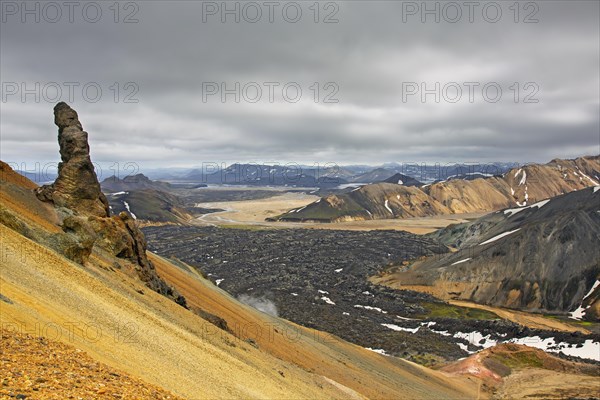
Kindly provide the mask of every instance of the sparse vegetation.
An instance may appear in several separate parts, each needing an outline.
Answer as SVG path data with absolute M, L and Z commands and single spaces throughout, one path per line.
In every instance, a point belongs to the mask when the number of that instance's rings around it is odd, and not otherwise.
M 455 306 L 445 303 L 439 303 L 427 302 L 421 304 L 428 312 L 419 316 L 421 318 L 444 318 L 463 319 L 486 320 L 500 319 L 497 315 L 489 311 L 472 308 Z

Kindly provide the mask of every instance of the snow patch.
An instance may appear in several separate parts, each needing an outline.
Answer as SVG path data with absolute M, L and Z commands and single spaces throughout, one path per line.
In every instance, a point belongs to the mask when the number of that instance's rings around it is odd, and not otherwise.
M 325 296 L 322 296 L 321 299 L 322 300 L 326 302 L 326 303 L 331 305 L 335 305 L 335 302 L 334 302 L 329 298 Z
M 393 324 L 387 324 L 383 323 L 382 326 L 386 327 L 395 331 L 404 331 L 412 333 L 416 333 L 419 329 L 421 327 L 411 328 L 407 328 L 401 327 L 397 325 Z
M 526 183 L 527 174 L 526 171 L 523 171 L 523 175 L 520 181 L 518 186 L 520 186 Z
M 137 219 L 136 215 L 132 212 L 131 212 L 129 204 L 125 201 L 124 200 L 124 205 L 127 210 L 131 215 L 133 219 Z
M 579 171 L 583 177 L 587 179 L 595 185 L 598 185 L 598 182 L 595 181 L 587 175 L 582 172 L 579 168 L 580 167 L 576 167 Z
M 468 333 L 458 332 L 453 335 L 454 338 L 460 338 L 468 341 L 472 345 L 484 348 L 488 348 L 496 345 L 497 341 L 493 340 L 489 334 L 484 336 L 478 331 Z
M 454 265 L 463 263 L 468 261 L 472 259 L 471 258 L 467 258 L 453 263 L 450 265 Z
M 584 308 L 580 305 L 577 309 L 569 313 L 569 318 L 576 320 L 581 320 L 584 316 L 587 310 L 587 308 Z
M 470 354 L 474 354 L 476 352 L 468 350 L 468 346 L 462 343 L 456 343 L 460 349 Z
M 583 298 L 582 300 L 584 300 L 591 295 L 596 288 L 600 285 L 600 280 L 596 280 L 596 281 L 592 287 L 588 292 Z
M 216 285 L 219 286 L 224 280 L 225 279 L 216 279 Z
M 354 305 L 354 308 L 360 308 L 368 310 L 372 310 L 385 314 L 387 314 L 387 311 L 385 311 L 377 307 L 368 306 L 360 305 Z
M 411 321 L 417 320 L 416 319 L 404 317 L 397 315 L 396 316 L 396 317 L 402 320 L 406 320 Z
M 380 349 L 376 349 L 368 348 L 368 347 L 364 349 L 366 349 L 382 355 L 388 356 L 388 354 L 384 351 L 386 350 Z
M 393 215 L 393 212 L 389 206 L 389 202 L 387 198 L 385 201 L 385 205 L 384 203 L 386 209 Z
M 580 305 L 577 309 L 570 313 L 569 318 L 577 320 L 581 320 L 590 306 L 583 308 L 583 303 L 587 297 L 589 297 L 593 292 L 600 284 L 600 280 L 596 280 L 596 281 L 592 287 L 588 292 L 582 299 L 582 301 Z
M 336 273 L 342 272 L 343 270 L 343 268 L 338 269 L 334 270 Z
M 551 199 L 546 199 L 548 200 L 543 200 L 534 204 L 520 208 L 504 210 L 504 214 L 510 214 L 509 217 L 519 212 L 529 208 L 533 208 L 535 207 L 539 209 L 540 208 L 547 204 L 550 200 Z
M 505 232 L 494 237 L 486 241 L 479 244 L 479 245 L 483 245 L 491 243 L 500 239 L 511 234 L 520 230 L 522 228 L 518 228 L 516 229 L 511 231 Z
M 429 329 L 433 332 L 439 334 L 443 336 L 452 336 L 447 330 L 443 331 L 438 331 L 433 329 Z

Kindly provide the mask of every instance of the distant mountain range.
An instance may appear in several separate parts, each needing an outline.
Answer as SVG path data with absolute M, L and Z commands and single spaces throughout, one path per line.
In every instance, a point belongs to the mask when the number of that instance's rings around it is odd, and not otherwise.
M 464 179 L 468 180 L 502 174 L 514 167 L 516 163 L 495 162 L 488 164 L 474 164 L 452 163 L 448 165 L 411 163 L 387 163 L 378 167 L 359 165 L 336 166 L 332 163 L 321 166 L 309 166 L 292 163 L 279 165 L 273 165 L 249 163 L 237 163 L 227 166 L 211 165 L 205 168 L 162 168 L 144 169 L 144 175 L 150 179 L 167 182 L 263 186 L 318 187 L 333 188 L 339 185 L 355 183 L 367 184 L 385 181 L 397 173 L 405 175 L 424 183 L 432 183 L 449 179 Z M 16 172 L 37 183 L 47 183 L 55 180 L 57 176 L 56 168 L 41 171 L 22 171 L 12 165 Z M 109 181 L 124 181 L 133 184 L 141 173 L 120 179 L 113 175 L 102 182 L 108 189 Z
M 170 190 L 172 187 L 168 182 L 154 181 L 142 174 L 133 175 L 127 176 L 122 179 L 115 176 L 110 177 L 101 182 L 101 187 L 104 192 L 117 192 L 139 190 L 145 189 L 162 190 Z
M 340 168 L 319 168 L 294 166 L 247 164 L 233 164 L 223 169 L 204 171 L 200 169 L 193 170 L 179 180 L 190 182 L 197 182 L 211 184 L 247 185 L 254 186 L 278 186 L 301 187 L 334 187 L 348 182 L 348 178 L 352 176 L 354 172 Z
M 364 185 L 346 193 L 328 195 L 305 207 L 288 211 L 274 219 L 285 221 L 298 221 L 336 222 L 354 220 L 387 219 L 492 211 L 514 206 L 525 206 L 558 195 L 600 184 L 600 155 L 569 160 L 554 159 L 546 165 L 534 164 L 512 169 L 504 174 L 473 178 L 477 175 L 468 175 L 463 179 L 458 179 L 454 174 L 446 180 L 417 187 L 412 185 L 413 181 L 401 184 L 391 183 L 389 177 L 386 182 Z
M 456 179 L 463 177 L 468 180 L 472 176 L 490 176 L 508 171 L 515 164 L 507 163 L 475 164 L 459 164 L 455 163 L 446 165 L 432 164 L 385 164 L 379 167 L 371 167 L 363 165 L 336 166 L 332 164 L 327 164 L 323 166 L 308 166 L 296 164 L 274 165 L 247 163 L 237 163 L 227 166 L 210 165 L 204 168 L 169 170 L 152 170 L 150 176 L 155 179 L 161 179 L 173 182 L 193 182 L 211 184 L 266 186 L 311 187 L 330 188 L 355 183 L 365 184 L 385 181 L 398 173 L 425 183 L 431 183 L 452 177 Z

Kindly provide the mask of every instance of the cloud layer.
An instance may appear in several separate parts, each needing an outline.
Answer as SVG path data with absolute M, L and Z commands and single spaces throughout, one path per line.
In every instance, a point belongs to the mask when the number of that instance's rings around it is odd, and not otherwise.
M 312 2 L 274 2 L 270 23 L 268 3 L 174 2 L 119 2 L 118 15 L 112 2 L 96 2 L 103 13 L 94 24 L 96 6 L 78 2 L 71 23 L 63 6 L 61 19 L 52 8 L 40 9 L 35 22 L 35 2 L 14 2 L 18 9 L 3 6 L 0 36 L 2 160 L 14 162 L 53 161 L 57 159 L 56 131 L 51 117 L 59 86 L 65 101 L 72 86 L 73 103 L 90 135 L 93 160 L 103 163 L 134 161 L 146 166 L 188 166 L 204 162 L 279 161 L 357 163 L 479 161 L 547 161 L 553 158 L 600 153 L 599 2 L 521 2 L 517 14 L 512 2 L 481 2 L 472 11 L 472 22 L 465 2 L 426 2 L 428 9 L 438 8 L 439 24 L 434 13 L 421 13 L 424 2 L 356 1 L 320 3 L 318 16 Z M 230 10 L 239 9 L 239 23 L 234 13 L 222 13 L 222 3 Z M 297 9 L 303 10 L 300 20 L 292 24 Z M 25 3 L 34 13 L 21 15 Z M 255 23 L 256 10 L 260 8 L 263 15 Z M 503 14 L 492 24 L 498 8 Z M 498 87 L 503 96 L 495 102 Z M 323 23 L 328 18 L 338 23 Z M 423 89 L 431 91 L 423 98 Z

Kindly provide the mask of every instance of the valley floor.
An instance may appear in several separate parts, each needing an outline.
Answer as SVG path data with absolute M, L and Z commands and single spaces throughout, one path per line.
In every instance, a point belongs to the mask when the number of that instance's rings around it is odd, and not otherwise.
M 206 226 L 245 226 L 249 228 L 259 228 L 263 227 L 274 228 L 334 229 L 339 230 L 345 230 L 364 231 L 381 229 L 402 230 L 417 234 L 426 234 L 449 225 L 466 222 L 481 217 L 487 213 L 454 214 L 431 217 L 341 222 L 335 223 L 322 223 L 306 222 L 302 223 L 286 222 L 273 222 L 265 221 L 266 218 L 274 217 L 288 211 L 293 208 L 301 208 L 319 199 L 319 196 L 295 192 L 287 192 L 269 198 L 235 201 L 202 202 L 195 205 L 198 207 L 212 209 L 222 209 L 226 211 L 206 214 L 192 221 L 195 225 Z
M 403 285 L 394 280 L 393 276 L 383 276 L 370 278 L 372 282 L 400 290 L 412 290 L 430 294 L 445 300 L 450 304 L 461 307 L 474 308 L 490 312 L 495 314 L 502 318 L 532 329 L 555 330 L 565 332 L 580 332 L 586 334 L 592 333 L 586 328 L 558 320 L 545 317 L 543 315 L 480 304 L 468 301 L 453 300 L 439 294 L 447 292 L 440 290 L 433 286 Z

